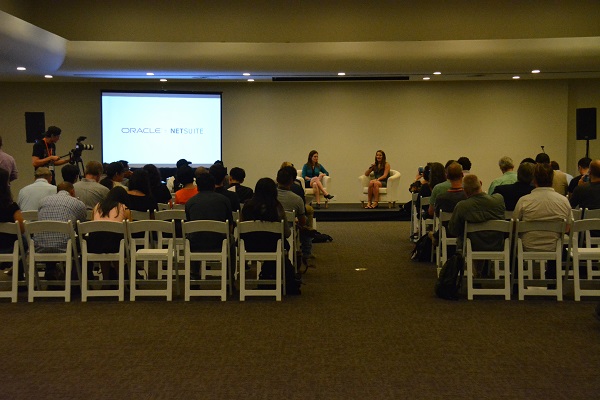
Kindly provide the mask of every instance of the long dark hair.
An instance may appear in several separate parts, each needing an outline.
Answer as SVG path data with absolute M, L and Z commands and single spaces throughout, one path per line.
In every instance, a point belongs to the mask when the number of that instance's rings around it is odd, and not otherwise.
M 313 165 L 312 158 L 315 155 L 313 154 L 318 154 L 318 151 L 314 150 L 311 150 L 309 153 L 307 163 L 308 166 L 312 167 L 316 167 L 320 164 L 318 162 Z
M 9 184 L 10 180 L 9 181 L 10 175 L 8 171 L 0 167 L 0 206 L 8 206 L 12 204 L 13 200 Z
M 375 163 L 375 171 L 378 171 L 385 170 L 386 160 L 386 155 L 384 151 L 382 150 L 377 150 L 376 153 L 375 160 L 374 165 Z M 382 159 L 381 163 L 378 163 L 377 158 L 377 153 L 382 153 Z
M 150 183 L 149 176 L 147 171 L 143 169 L 138 169 L 133 172 L 131 177 L 129 178 L 129 182 L 128 187 L 130 191 L 134 190 L 138 190 L 148 196 L 151 195 Z
M 108 217 L 111 210 L 116 207 L 120 204 L 128 205 L 129 198 L 126 190 L 121 186 L 116 186 L 111 189 L 107 195 L 98 205 L 98 209 L 102 217 Z
M 153 164 L 147 164 L 143 166 L 143 170 L 147 171 L 149 179 L 150 185 L 151 187 L 155 187 L 161 185 L 162 181 L 161 177 L 160 172 L 157 167 Z
M 276 222 L 281 220 L 281 216 L 280 212 L 283 210 L 281 205 L 277 199 L 277 184 L 270 178 L 262 178 L 257 181 L 255 188 L 254 195 L 248 202 L 246 202 L 242 210 L 243 220 L 258 220 Z

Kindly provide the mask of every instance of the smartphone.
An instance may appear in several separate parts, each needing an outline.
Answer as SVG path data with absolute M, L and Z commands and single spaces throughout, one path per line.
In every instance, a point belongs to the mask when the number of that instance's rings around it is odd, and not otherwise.
M 424 168 L 423 166 L 419 166 L 418 169 L 419 176 L 420 174 L 421 176 L 424 172 Z

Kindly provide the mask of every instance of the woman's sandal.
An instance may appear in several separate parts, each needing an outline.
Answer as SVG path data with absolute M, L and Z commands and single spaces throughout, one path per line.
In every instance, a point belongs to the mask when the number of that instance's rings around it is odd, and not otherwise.
M 368 203 L 362 208 L 366 209 L 370 209 L 371 207 L 371 203 Z
M 370 208 L 373 209 L 379 208 L 378 207 L 378 202 L 374 202 L 372 203 Z

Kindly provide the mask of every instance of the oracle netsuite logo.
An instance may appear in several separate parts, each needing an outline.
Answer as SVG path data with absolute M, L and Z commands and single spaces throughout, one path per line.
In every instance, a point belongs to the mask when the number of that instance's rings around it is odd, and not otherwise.
M 155 133 L 160 134 L 161 132 L 161 128 L 151 128 L 147 127 L 143 128 L 144 127 L 136 127 L 132 128 L 121 128 L 121 132 L 124 133 L 143 133 L 148 134 Z
M 179 135 L 181 134 L 185 135 L 190 134 L 204 134 L 204 128 L 194 127 L 182 127 L 162 129 L 161 128 L 141 127 L 121 127 L 121 132 L 125 134 L 160 134 L 166 132 L 173 134 Z

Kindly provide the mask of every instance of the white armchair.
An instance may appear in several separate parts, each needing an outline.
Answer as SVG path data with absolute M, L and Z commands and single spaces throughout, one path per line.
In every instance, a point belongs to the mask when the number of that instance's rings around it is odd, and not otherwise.
M 302 169 L 297 169 L 297 178 L 301 181 L 305 191 L 305 196 L 307 199 L 307 201 L 309 204 L 314 196 L 314 188 L 305 188 L 305 182 L 302 178 Z M 330 188 L 330 184 L 331 176 L 324 176 L 322 180 L 323 187 L 327 192 L 331 193 Z M 328 199 L 321 195 L 321 198 L 323 199 L 326 209 L 328 206 Z
M 390 170 L 390 175 L 387 182 L 387 187 L 383 187 L 379 189 L 379 202 L 388 202 L 388 208 L 392 208 L 399 199 L 399 182 L 402 174 L 396 170 Z M 374 178 L 373 174 L 366 176 L 364 174 L 358 177 L 361 185 L 362 191 L 361 203 L 364 204 L 368 199 L 368 189 L 369 181 Z

